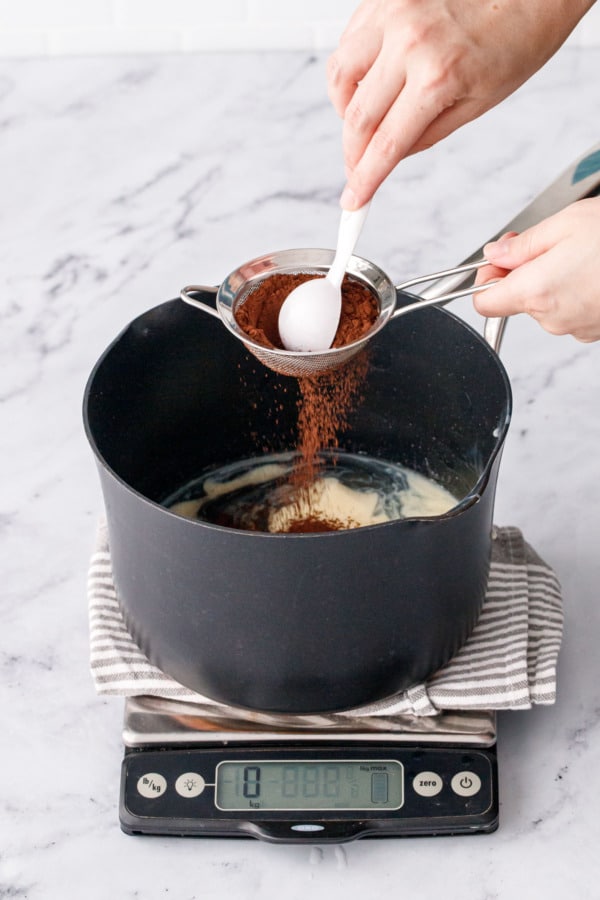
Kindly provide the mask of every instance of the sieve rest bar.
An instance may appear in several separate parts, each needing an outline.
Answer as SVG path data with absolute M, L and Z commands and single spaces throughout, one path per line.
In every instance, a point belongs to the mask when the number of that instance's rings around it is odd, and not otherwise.
M 191 295 L 199 293 L 213 298 L 217 296 L 218 287 L 198 285 L 190 285 L 181 289 L 180 294 L 180 298 L 188 304 L 221 320 L 221 316 L 215 308 L 207 303 Z

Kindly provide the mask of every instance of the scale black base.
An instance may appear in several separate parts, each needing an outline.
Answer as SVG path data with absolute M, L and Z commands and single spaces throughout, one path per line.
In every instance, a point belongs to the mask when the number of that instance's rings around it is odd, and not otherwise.
M 495 714 L 488 712 L 447 712 L 434 717 L 368 717 L 314 716 L 302 718 L 257 713 L 241 719 L 231 710 L 148 697 L 139 697 L 126 700 L 124 731 L 125 754 L 122 766 L 119 822 L 127 834 L 211 837 L 251 837 L 279 843 L 337 843 L 365 837 L 433 836 L 490 833 L 498 828 L 498 787 Z

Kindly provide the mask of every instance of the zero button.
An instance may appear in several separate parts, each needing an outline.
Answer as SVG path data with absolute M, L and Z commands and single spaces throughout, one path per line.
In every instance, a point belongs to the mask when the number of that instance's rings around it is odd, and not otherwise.
M 421 796 L 426 797 L 431 797 L 435 796 L 442 790 L 443 782 L 441 778 L 437 773 L 429 771 L 425 771 L 416 775 L 412 783 L 414 791 Z

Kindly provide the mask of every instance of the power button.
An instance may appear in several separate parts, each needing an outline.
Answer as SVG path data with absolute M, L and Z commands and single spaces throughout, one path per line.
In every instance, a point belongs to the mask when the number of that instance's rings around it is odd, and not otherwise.
M 454 775 L 451 781 L 451 787 L 454 793 L 462 797 L 471 797 L 477 794 L 481 788 L 481 780 L 477 774 L 471 771 L 462 771 Z

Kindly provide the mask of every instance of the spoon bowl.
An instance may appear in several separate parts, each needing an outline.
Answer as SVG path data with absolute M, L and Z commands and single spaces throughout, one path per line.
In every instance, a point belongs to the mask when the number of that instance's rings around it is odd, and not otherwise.
M 318 352 L 328 350 L 334 341 L 341 315 L 341 287 L 336 286 L 330 278 L 326 277 L 311 278 L 291 291 L 281 308 L 278 321 L 279 332 L 282 343 L 286 350 Z
M 325 278 L 316 278 L 305 282 L 293 290 L 284 301 L 279 314 L 278 325 L 281 341 L 285 350 L 299 352 L 322 352 L 331 348 L 339 325 L 342 307 L 341 286 L 347 266 L 367 216 L 370 202 L 354 211 L 343 210 L 340 221 L 336 252 L 333 262 Z

